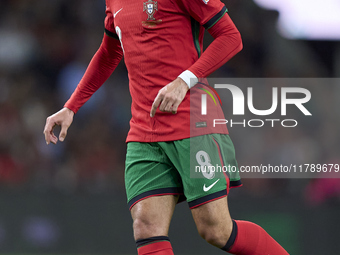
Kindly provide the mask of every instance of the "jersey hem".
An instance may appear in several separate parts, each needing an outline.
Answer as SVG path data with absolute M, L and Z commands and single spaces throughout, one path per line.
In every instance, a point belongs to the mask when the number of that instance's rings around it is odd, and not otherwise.
M 165 140 L 164 137 L 163 139 L 164 135 L 157 135 L 157 137 L 149 137 L 145 139 L 141 139 L 140 137 L 128 135 L 127 140 L 126 138 L 126 143 L 131 142 L 144 142 L 148 143 L 155 142 L 165 142 L 181 140 L 191 138 L 200 136 L 204 135 L 217 134 L 222 134 L 229 135 L 229 132 L 206 132 L 208 133 L 195 134 L 195 135 L 171 136 L 167 136 L 167 138 Z

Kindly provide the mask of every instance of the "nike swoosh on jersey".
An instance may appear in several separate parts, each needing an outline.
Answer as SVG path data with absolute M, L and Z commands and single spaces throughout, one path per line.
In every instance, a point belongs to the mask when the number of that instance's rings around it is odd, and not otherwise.
M 114 13 L 113 16 L 115 19 L 116 15 L 124 8 L 121 8 L 121 9 Z
M 214 183 L 207 187 L 205 185 L 204 183 L 203 190 L 205 192 L 206 192 L 210 190 L 220 179 L 218 179 L 218 180 L 214 182 Z

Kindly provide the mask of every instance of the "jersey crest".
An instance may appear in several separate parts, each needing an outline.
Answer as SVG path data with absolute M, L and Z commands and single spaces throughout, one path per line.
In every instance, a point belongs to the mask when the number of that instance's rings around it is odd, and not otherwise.
M 158 6 L 157 1 L 149 0 L 148 1 L 143 3 L 144 5 L 143 12 L 145 12 L 149 15 L 148 16 L 147 20 L 154 20 L 156 19 L 152 16 L 154 15 L 157 10 L 158 12 Z

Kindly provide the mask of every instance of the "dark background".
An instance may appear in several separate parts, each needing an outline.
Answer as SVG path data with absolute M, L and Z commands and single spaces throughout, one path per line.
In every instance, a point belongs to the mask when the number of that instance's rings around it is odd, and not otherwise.
M 42 132 L 46 117 L 61 109 L 81 78 L 89 61 L 99 46 L 103 35 L 105 1 L 71 0 L 1 0 L 0 5 L 0 253 L 40 253 L 131 254 L 135 253 L 130 215 L 126 203 L 123 178 L 126 147 L 125 139 L 129 126 L 131 100 L 128 89 L 127 73 L 123 61 L 111 77 L 95 95 L 77 114 L 65 142 L 52 146 L 46 146 Z M 309 255 L 338 254 L 339 242 L 340 182 L 336 179 L 322 179 L 317 177 L 312 179 L 244 179 L 242 188 L 232 191 L 229 199 L 232 217 L 238 219 L 248 219 L 260 224 L 286 248 L 290 254 Z M 244 50 L 212 75 L 216 77 L 258 77 L 267 78 L 286 77 L 295 78 L 340 77 L 340 49 L 338 41 L 320 41 L 288 40 L 281 37 L 276 31 L 277 12 L 260 9 L 251 0 L 225 1 L 231 17 L 243 36 Z M 303 163 L 340 163 L 339 114 L 339 102 L 340 88 L 337 83 L 321 88 L 313 89 L 316 100 L 311 104 L 313 115 L 310 120 L 294 129 L 231 129 L 231 136 L 235 145 L 239 165 L 255 165 L 270 161 L 278 165 L 293 158 Z M 224 254 L 217 249 L 208 245 L 198 236 L 186 202 L 177 207 L 170 231 L 170 236 L 176 254 Z M 205 45 L 209 44 L 211 37 L 207 33 Z

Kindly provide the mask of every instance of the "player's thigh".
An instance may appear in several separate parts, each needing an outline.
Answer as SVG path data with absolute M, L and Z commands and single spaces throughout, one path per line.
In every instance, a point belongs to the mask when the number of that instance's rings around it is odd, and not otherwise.
M 211 134 L 195 137 L 190 139 L 190 156 L 191 160 L 190 163 L 192 177 L 194 176 L 196 177 L 202 175 L 206 178 L 209 179 L 213 177 L 224 178 L 222 177 L 227 177 L 228 181 L 228 189 L 242 185 L 241 184 L 238 165 L 236 158 L 235 149 L 233 143 L 229 135 L 225 134 Z
M 209 242 L 219 247 L 223 247 L 229 238 L 232 231 L 232 227 L 233 225 L 228 206 L 227 197 L 223 197 L 223 198 L 213 201 L 192 209 L 191 210 L 193 218 L 197 227 L 197 229 L 201 236 Z
M 166 195 L 162 196 L 158 196 L 150 197 L 140 201 L 133 206 L 131 210 L 131 213 L 133 221 L 134 236 L 135 240 L 153 237 L 154 236 L 167 236 L 172 216 L 176 205 L 178 200 L 178 196 L 170 195 Z
M 131 142 L 133 143 L 128 143 L 125 170 L 125 185 L 128 202 L 130 209 L 134 207 L 139 202 L 145 199 L 153 196 L 172 195 L 179 195 L 183 194 L 183 189 L 181 179 L 179 174 L 157 143 L 143 143 Z
M 230 226 L 232 222 L 230 215 L 227 201 L 227 197 L 222 198 L 205 204 L 195 208 L 191 209 L 192 215 L 196 224 L 197 228 L 204 228 L 204 227 L 208 228 L 212 226 Z
M 169 226 L 174 209 L 178 199 L 179 195 L 183 194 L 183 190 L 180 176 L 172 164 L 157 143 L 140 143 L 135 142 L 128 143 L 125 172 L 125 183 L 128 202 L 133 220 L 134 235 L 136 240 L 157 236 L 166 236 L 168 232 Z
M 180 174 L 182 181 L 186 198 L 191 209 L 221 198 L 227 196 L 229 188 L 235 184 L 240 182 L 238 174 L 238 168 L 232 143 L 228 135 L 214 134 L 210 134 L 177 141 L 173 142 L 174 149 L 170 150 L 170 145 L 166 144 L 162 145 L 163 147 L 167 146 L 168 156 Z

